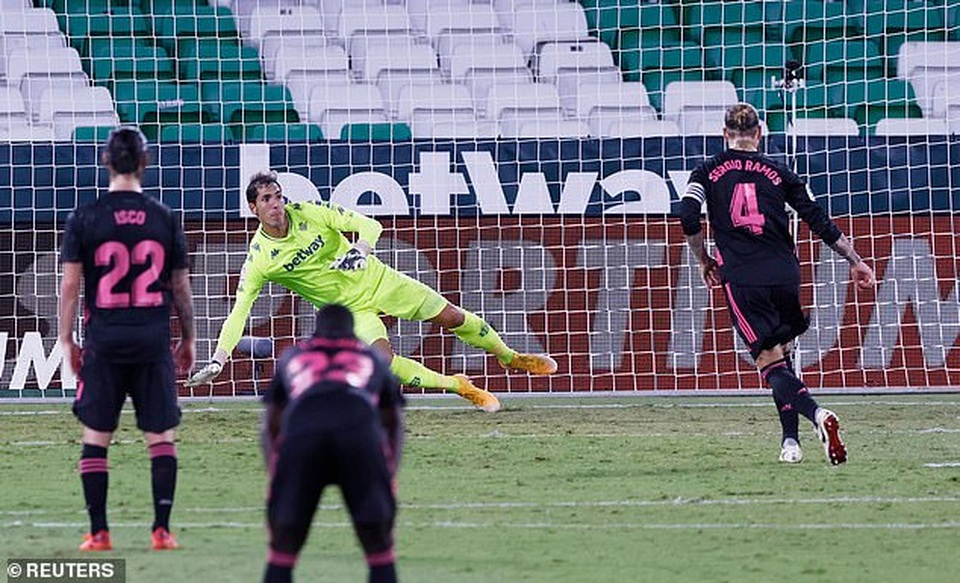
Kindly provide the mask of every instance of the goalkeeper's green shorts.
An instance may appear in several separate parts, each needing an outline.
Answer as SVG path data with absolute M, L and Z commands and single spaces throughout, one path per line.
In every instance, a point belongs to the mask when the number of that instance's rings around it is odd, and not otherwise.
M 384 314 L 411 321 L 427 321 L 439 315 L 449 302 L 438 293 L 428 286 L 388 266 L 371 299 L 363 305 L 350 306 L 354 313 L 355 331 L 358 338 L 368 344 L 380 339 L 388 339 L 387 329 L 380 316 Z

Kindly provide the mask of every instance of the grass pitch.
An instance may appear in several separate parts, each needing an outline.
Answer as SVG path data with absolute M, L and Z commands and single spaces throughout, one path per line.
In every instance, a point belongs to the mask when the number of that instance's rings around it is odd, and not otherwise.
M 738 397 L 506 398 L 506 410 L 491 416 L 463 408 L 456 399 L 410 399 L 406 453 L 400 476 L 400 510 L 397 533 L 400 581 L 422 583 L 779 582 L 953 583 L 960 574 L 960 395 L 904 395 L 876 397 L 820 396 L 821 403 L 839 413 L 851 461 L 837 468 L 829 466 L 811 428 L 803 421 L 804 463 L 794 466 L 777 463 L 779 431 L 774 408 L 768 399 Z M 125 412 L 110 455 L 109 515 L 115 550 L 107 556 L 126 558 L 128 582 L 259 581 L 267 545 L 262 513 L 266 481 L 258 444 L 258 403 L 187 403 L 178 442 L 181 470 L 172 525 L 184 549 L 161 554 L 148 550 L 150 521 L 149 460 L 131 414 Z M 28 405 L 0 404 L 0 557 L 73 557 L 87 525 L 77 468 L 80 428 L 66 405 Z M 366 570 L 336 489 L 325 497 L 295 575 L 298 581 L 330 582 L 365 581 Z

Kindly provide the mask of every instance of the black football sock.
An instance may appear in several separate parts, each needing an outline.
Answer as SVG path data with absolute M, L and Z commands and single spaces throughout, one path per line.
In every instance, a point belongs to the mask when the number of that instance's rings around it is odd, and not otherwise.
M 169 522 L 173 504 L 177 478 L 178 464 L 175 444 L 168 442 L 160 442 L 149 446 L 149 453 L 151 461 L 151 476 L 153 497 L 155 513 L 155 520 L 152 526 L 151 531 L 161 527 L 169 531 Z
M 370 566 L 368 583 L 397 583 L 395 564 L 391 562 L 391 563 L 383 565 L 374 566 Z
M 792 370 L 787 367 L 784 360 L 780 360 L 764 367 L 761 371 L 762 376 L 773 391 L 775 402 L 791 406 L 793 410 L 814 422 L 817 404 L 811 396 L 808 389 Z
M 83 444 L 81 456 L 78 466 L 81 477 L 85 501 L 91 524 L 90 533 L 95 534 L 103 530 L 108 530 L 106 514 L 106 506 L 109 478 L 107 456 L 107 448 L 89 444 Z
M 282 566 L 271 563 L 268 563 L 264 574 L 263 583 L 292 583 L 292 567 L 286 566 Z

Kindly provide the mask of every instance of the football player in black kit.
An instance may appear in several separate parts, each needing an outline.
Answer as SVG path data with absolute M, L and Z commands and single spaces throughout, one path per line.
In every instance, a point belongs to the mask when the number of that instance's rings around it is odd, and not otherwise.
M 790 358 L 791 342 L 809 327 L 799 301 L 800 271 L 785 204 L 790 206 L 828 246 L 848 261 L 852 278 L 859 288 L 867 289 L 876 285 L 873 271 L 859 256 L 848 239 L 813 199 L 801 179 L 788 168 L 759 153 L 761 130 L 757 112 L 750 104 L 740 103 L 726 110 L 724 134 L 728 149 L 702 163 L 692 173 L 680 203 L 681 224 L 689 247 L 699 263 L 702 277 L 709 286 L 722 285 L 733 325 L 748 347 L 764 380 L 771 387 L 783 431 L 780 460 L 789 463 L 799 463 L 803 457 L 799 442 L 799 413 L 814 424 L 830 463 L 836 465 L 846 462 L 847 452 L 840 435 L 840 422 L 834 413 L 818 406 L 805 385 L 795 374 Z M 707 252 L 701 226 L 701 208 L 704 202 L 716 247 L 716 257 Z
M 267 404 L 264 427 L 264 442 L 271 479 L 267 507 L 270 541 L 264 583 L 289 583 L 322 493 L 327 485 L 339 485 L 369 568 L 369 583 L 396 583 L 393 534 L 396 505 L 394 481 L 401 454 L 403 428 L 402 407 L 404 403 L 399 384 L 379 354 L 355 337 L 353 313 L 339 304 L 330 304 L 318 311 L 315 335 L 288 350 L 279 360 L 273 381 L 264 399 Z
M 174 365 L 184 372 L 191 370 L 195 360 L 193 310 L 186 245 L 181 225 L 170 210 L 159 201 L 142 193 L 141 181 L 148 159 L 147 142 L 136 127 L 112 130 L 101 160 L 110 171 L 109 191 L 94 202 L 74 210 L 66 222 L 61 252 L 63 275 L 59 305 L 59 339 L 79 379 L 73 410 L 84 427 L 79 472 L 92 528 L 79 549 L 86 551 L 106 551 L 112 548 L 106 513 L 108 482 L 107 452 L 127 395 L 132 398 L 138 427 L 143 430 L 150 457 L 155 519 L 152 528 L 152 545 L 155 550 L 171 550 L 179 546 L 169 529 L 178 468 L 174 429 L 180 421 Z M 82 279 L 84 287 L 84 341 L 82 351 L 73 337 Z M 182 338 L 171 352 L 170 307 L 175 306 Z

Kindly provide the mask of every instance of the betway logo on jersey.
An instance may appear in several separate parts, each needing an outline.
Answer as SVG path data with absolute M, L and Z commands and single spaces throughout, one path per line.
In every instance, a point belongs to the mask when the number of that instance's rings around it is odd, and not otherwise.
M 673 198 L 677 198 L 687 183 L 691 171 L 669 170 L 666 177 L 645 169 L 625 169 L 603 176 L 597 171 L 560 173 L 521 172 L 516 182 L 504 183 L 492 154 L 487 151 L 460 151 L 458 160 L 451 160 L 451 152 L 420 152 L 417 166 L 404 183 L 401 176 L 374 171 L 355 172 L 343 179 L 332 190 L 330 201 L 370 216 L 453 216 L 463 207 L 458 204 L 465 195 L 475 200 L 476 211 L 485 216 L 507 215 L 659 214 L 669 214 L 672 183 Z M 293 200 L 315 200 L 320 197 L 315 186 L 304 177 L 293 173 L 280 173 L 278 177 L 285 193 Z M 241 173 L 269 166 L 269 150 L 243 144 L 241 148 Z M 560 181 L 559 197 L 550 190 L 549 181 Z M 247 205 L 238 203 L 243 216 Z
M 315 240 L 310 243 L 307 247 L 299 249 L 290 262 L 283 264 L 284 269 L 289 272 L 293 270 L 320 249 L 323 245 L 323 241 L 322 236 L 318 235 Z

